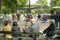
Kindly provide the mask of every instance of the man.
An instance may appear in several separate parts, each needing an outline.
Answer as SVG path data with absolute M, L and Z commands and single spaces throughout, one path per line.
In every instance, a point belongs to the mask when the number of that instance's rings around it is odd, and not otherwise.
M 43 31 L 44 35 L 46 32 L 47 39 L 45 40 L 48 40 L 48 38 L 52 38 L 52 36 L 54 36 L 55 27 L 54 22 L 55 21 L 50 21 L 50 24 L 48 28 Z
M 33 25 L 32 23 L 30 27 L 29 25 L 29 31 L 31 32 L 38 33 L 39 31 L 39 25 L 40 27 L 39 23 L 33 23 Z M 39 37 L 39 34 L 34 34 L 34 36 L 32 35 L 29 36 L 34 38 L 32 39 L 35 40 L 36 40 L 36 37 Z
M 54 14 L 55 26 L 58 27 L 58 26 L 59 18 L 58 20 L 59 16 L 57 11 L 56 14 Z

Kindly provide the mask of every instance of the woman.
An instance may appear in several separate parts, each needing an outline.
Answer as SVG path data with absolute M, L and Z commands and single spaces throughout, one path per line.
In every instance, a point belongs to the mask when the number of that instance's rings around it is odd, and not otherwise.
M 10 21 L 8 20 L 4 22 L 3 32 L 4 31 L 11 32 L 12 27 L 10 25 Z M 7 34 L 4 34 L 5 39 L 3 40 L 6 40 L 7 37 L 8 40 L 12 38 L 12 34 L 5 33 Z

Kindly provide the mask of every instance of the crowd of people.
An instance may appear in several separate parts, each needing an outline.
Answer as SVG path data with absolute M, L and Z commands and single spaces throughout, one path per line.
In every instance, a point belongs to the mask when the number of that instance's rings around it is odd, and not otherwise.
M 52 14 L 51 19 L 54 19 L 55 20 L 55 24 L 57 28 L 58 27 L 60 26 L 60 13 L 58 12 L 54 13 L 56 14 Z M 59 26 L 58 24 L 59 22 Z
M 20 15 L 22 14 L 11 14 L 13 15 L 10 14 L 6 15 L 5 13 L 4 19 L 5 17 L 4 22 L 4 24 L 2 28 L 2 31 L 21 31 L 21 27 L 20 29 L 21 26 L 20 23 L 17 22 L 20 22 Z M 50 25 L 49 24 L 48 28 L 45 29 L 42 34 L 46 34 L 47 38 L 53 38 L 51 37 L 54 36 L 54 33 L 57 27 L 60 27 L 60 15 L 58 11 L 56 14 L 52 14 L 51 16 Z M 27 15 L 26 18 L 27 19 L 23 21 L 26 21 L 25 24 L 25 25 L 22 32 L 34 32 L 38 33 L 39 31 L 39 28 L 40 24 L 39 23 L 35 24 L 30 20 L 33 18 L 31 15 Z M 19 35 L 6 34 L 4 34 L 5 39 L 8 38 L 6 39 L 10 40 L 8 39 L 13 40 L 11 39 L 14 35 L 14 37 L 18 37 L 23 36 L 21 34 Z M 27 33 L 28 36 L 33 38 L 33 40 L 36 40 L 35 37 L 34 37 L 30 34 L 29 36 Z M 38 18 L 39 21 L 41 17 L 38 13 L 37 19 Z M 28 28 L 28 23 L 27 22 L 30 22 L 31 24 L 31 26 L 30 24 Z M 47 17 L 47 16 L 44 15 L 44 17 L 48 18 Z M 60 37 L 56 38 L 57 39 Z M 59 26 L 58 24 L 59 22 Z M 45 39 L 47 40 L 49 39 Z M 7 17 L 6 18 L 6 16 L 7 16 Z M 46 20 L 47 19 L 45 19 L 45 20 Z M 52 21 L 52 19 L 53 19 L 53 20 Z M 38 34 L 38 35 L 39 35 L 40 34 Z
M 17 21 L 13 21 L 13 25 L 11 26 L 11 22 L 8 20 L 4 22 L 4 25 L 2 29 L 2 31 L 10 31 L 10 32 L 13 31 L 14 32 L 14 31 L 20 31 L 20 29 L 19 26 L 18 26 Z M 37 24 L 37 25 L 33 24 L 28 27 L 28 25 L 27 24 L 25 24 L 25 28 L 23 28 L 23 32 L 26 33 L 26 32 L 35 32 L 35 33 L 38 33 L 39 32 L 39 24 Z M 50 24 L 49 27 L 46 30 L 43 31 L 43 34 L 45 34 L 46 33 L 47 38 L 49 38 L 53 36 L 53 32 L 55 31 L 55 25 L 54 25 L 54 21 L 50 21 Z M 20 35 L 17 34 L 17 35 L 15 35 L 14 34 L 12 35 L 12 34 L 8 34 L 8 33 L 4 34 L 5 39 L 7 38 L 8 40 L 10 39 L 10 40 L 13 40 L 11 39 L 12 37 L 21 37 L 22 35 L 21 34 Z M 33 40 L 36 40 L 35 36 L 39 37 L 39 34 L 34 36 L 32 34 L 25 34 L 26 36 L 31 37 L 33 38 Z M 51 31 L 51 34 L 50 34 Z M 35 26 L 34 25 L 35 25 Z M 13 26 L 13 27 L 12 26 Z
M 29 20 L 33 17 L 30 17 L 31 15 L 26 16 L 27 19 L 23 21 L 26 21 L 24 25 L 24 28 L 22 30 L 24 31 L 21 31 L 21 27 L 20 29 L 21 25 L 19 22 L 20 22 L 20 14 L 11 14 L 7 13 L 9 14 L 4 14 L 3 19 L 4 22 L 3 23 L 2 31 L 11 31 L 9 32 L 14 31 L 26 32 L 33 32 L 33 29 L 30 27 L 28 27 L 28 22 L 27 24 L 28 20 L 31 24 L 30 26 L 34 25 L 33 24 L 32 21 Z M 7 40 L 12 40 L 13 35 L 15 37 L 20 37 L 21 35 L 22 34 L 18 35 L 14 35 L 6 33 L 7 34 L 5 34 L 2 36 L 6 38 L 3 40 L 6 40 L 7 37 Z M 32 37 L 34 36 L 28 35 Z M 19 40 L 20 40 L 20 39 L 19 38 Z

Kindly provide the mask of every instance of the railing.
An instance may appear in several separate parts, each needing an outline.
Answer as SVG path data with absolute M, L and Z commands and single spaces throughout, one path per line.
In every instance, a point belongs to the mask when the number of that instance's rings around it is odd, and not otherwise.
M 33 40 L 35 37 L 35 40 L 42 40 L 38 38 L 37 35 L 38 34 L 42 35 L 39 31 L 38 33 L 32 32 L 26 32 L 14 31 L 10 32 L 4 31 L 0 31 L 0 33 L 4 34 L 8 33 L 6 34 L 13 34 L 11 35 L 15 34 L 16 36 L 16 34 L 20 35 L 20 34 L 24 36 L 14 37 L 13 35 L 12 40 L 16 40 L 20 39 L 25 40 Z M 31 38 L 31 37 L 23 35 L 23 34 L 27 34 L 30 35 L 30 34 L 34 36 L 34 37 Z M 60 32 L 60 30 L 56 30 L 55 32 L 56 34 Z M 0 40 L 5 40 L 3 36 L 2 38 L 0 35 Z M 41 38 L 44 40 L 43 37 Z M 40 35 L 40 37 L 41 37 L 41 36 Z
M 60 37 L 60 30 L 57 30 L 56 29 L 55 34 L 58 34 L 56 35 Z
M 15 31 L 9 31 L 11 32 L 7 31 L 0 31 L 0 33 L 7 34 L 5 33 L 10 34 L 33 34 L 31 35 L 38 34 L 43 34 L 39 32 L 35 33 L 37 32 L 27 32 Z
M 33 40 L 33 38 L 27 37 L 13 37 L 12 40 Z M 0 37 L 0 40 L 8 40 L 3 37 Z
M 15 35 L 18 34 L 18 35 L 22 35 L 24 36 L 16 37 L 12 37 L 13 40 L 19 40 L 17 39 L 28 40 L 33 40 L 35 37 L 35 40 L 37 40 L 37 34 L 41 34 L 42 36 L 42 34 L 38 32 L 39 33 L 31 32 L 26 32 L 14 31 L 10 32 L 6 31 L 0 31 L 0 33 L 7 34 L 5 33 L 10 34 L 14 35 L 13 34 Z M 33 38 L 23 35 L 24 34 L 33 35 L 34 37 Z M 5 39 L 4 38 L 5 37 L 0 37 L 2 38 L 3 40 Z

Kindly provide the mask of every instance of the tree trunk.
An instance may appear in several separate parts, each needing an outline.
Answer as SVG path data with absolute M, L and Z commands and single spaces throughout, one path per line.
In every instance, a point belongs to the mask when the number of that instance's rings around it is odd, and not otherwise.
M 1 14 L 1 10 L 2 0 L 0 0 L 0 12 Z

